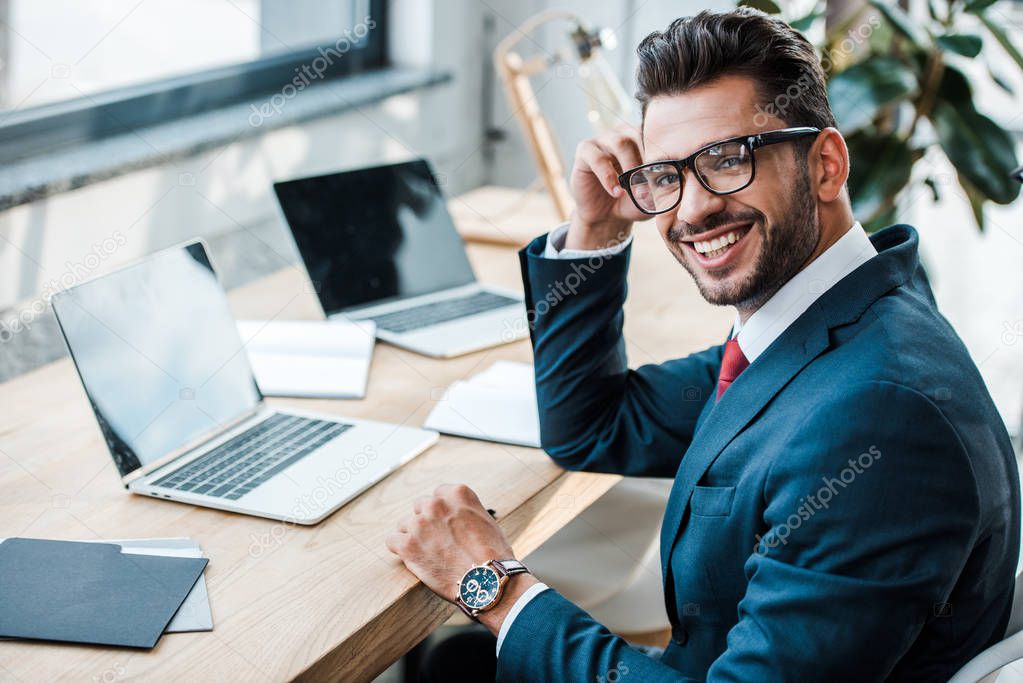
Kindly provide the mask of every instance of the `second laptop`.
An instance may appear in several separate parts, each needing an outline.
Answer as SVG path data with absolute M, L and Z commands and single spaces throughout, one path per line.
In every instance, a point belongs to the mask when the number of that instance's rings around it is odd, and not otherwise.
M 513 292 L 478 283 L 430 166 L 420 160 L 275 183 L 274 188 L 283 213 L 326 316 L 375 321 L 379 339 L 432 357 L 451 357 L 523 338 L 528 334 L 522 297 Z

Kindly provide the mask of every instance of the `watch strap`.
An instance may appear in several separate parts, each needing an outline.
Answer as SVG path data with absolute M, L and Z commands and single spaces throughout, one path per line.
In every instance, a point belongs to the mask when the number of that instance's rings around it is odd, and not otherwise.
M 456 600 L 456 604 L 463 612 L 466 616 L 475 621 L 478 621 L 478 613 L 474 610 L 466 605 L 459 596 Z
M 508 576 L 520 573 L 527 573 L 529 570 L 525 565 L 517 560 L 511 559 L 505 560 L 493 560 L 489 563 L 503 576 Z

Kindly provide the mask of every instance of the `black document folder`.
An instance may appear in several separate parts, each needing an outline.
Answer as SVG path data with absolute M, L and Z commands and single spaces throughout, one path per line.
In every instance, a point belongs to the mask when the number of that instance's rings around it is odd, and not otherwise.
M 0 636 L 149 648 L 153 647 L 205 568 L 208 559 L 123 554 L 119 545 L 33 539 L 11 538 L 0 543 Z

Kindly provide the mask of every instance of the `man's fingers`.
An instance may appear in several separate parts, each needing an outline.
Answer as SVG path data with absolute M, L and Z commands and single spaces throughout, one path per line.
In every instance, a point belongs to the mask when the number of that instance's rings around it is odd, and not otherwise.
M 422 528 L 429 522 L 421 515 L 413 514 L 400 519 L 397 527 L 399 532 L 414 534 L 422 530 Z
M 607 149 L 599 145 L 594 140 L 588 140 L 581 143 L 577 151 L 577 158 L 581 164 L 584 171 L 588 171 L 594 175 L 608 194 L 614 197 L 620 196 L 621 189 L 618 182 L 618 176 L 622 171 L 611 152 Z
M 461 504 L 474 506 L 482 508 L 482 504 L 476 494 L 470 487 L 464 484 L 445 484 L 437 487 L 434 493 L 441 503 L 446 500 L 452 501 Z
M 640 148 L 637 140 L 624 132 L 616 132 L 600 142 L 617 160 L 623 171 L 636 167 L 642 164 L 642 158 Z
M 421 541 L 414 532 L 414 525 L 406 523 L 404 524 L 413 531 L 403 531 L 399 529 L 386 537 L 385 541 L 392 544 L 393 542 L 395 549 L 391 551 L 404 556 L 412 549 L 422 547 Z M 400 528 L 404 523 L 399 523 Z M 391 549 L 391 544 L 387 546 Z
M 389 551 L 401 557 L 405 547 L 403 538 L 407 535 L 400 533 L 393 533 L 385 537 L 385 545 Z

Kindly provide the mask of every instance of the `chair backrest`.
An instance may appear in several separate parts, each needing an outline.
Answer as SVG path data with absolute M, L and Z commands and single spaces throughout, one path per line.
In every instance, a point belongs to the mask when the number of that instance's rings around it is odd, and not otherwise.
M 1012 606 L 1009 622 L 1005 636 L 1007 638 L 1023 630 L 1023 571 L 1016 576 Z

